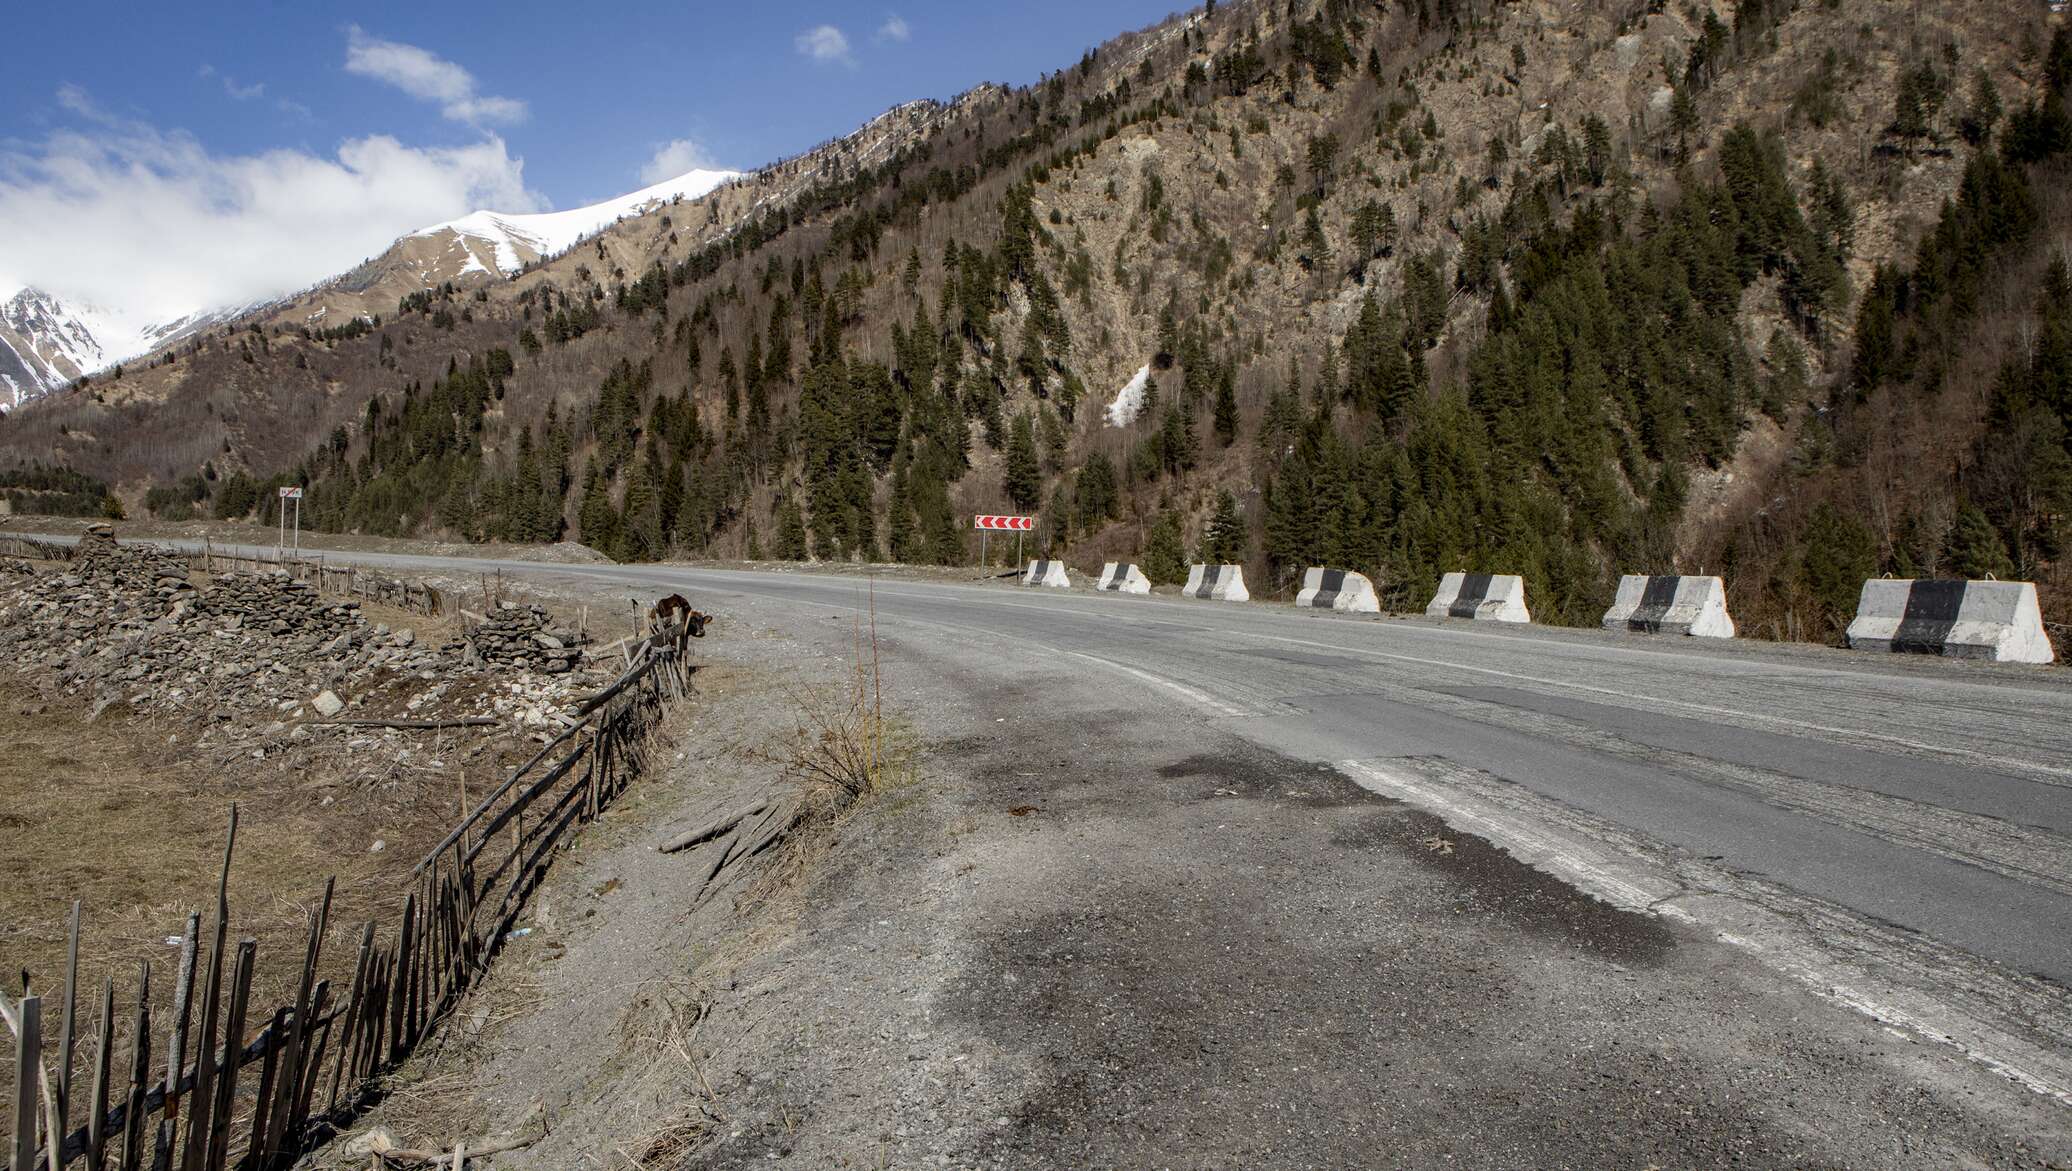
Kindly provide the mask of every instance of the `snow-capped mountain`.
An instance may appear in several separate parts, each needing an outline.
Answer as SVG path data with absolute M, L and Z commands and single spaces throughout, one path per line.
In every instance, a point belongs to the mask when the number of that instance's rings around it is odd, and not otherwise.
M 476 275 L 500 277 L 516 273 L 527 264 L 564 251 L 614 223 L 704 195 L 742 173 L 700 169 L 597 204 L 557 212 L 505 213 L 483 210 L 402 236 L 380 258 L 318 284 L 372 295 L 375 305 L 392 304 L 399 295 Z M 140 322 L 130 315 L 28 287 L 0 304 L 0 413 L 65 386 L 83 375 L 96 373 L 274 301 L 234 307 L 200 309 L 163 321 Z
M 79 378 L 145 353 L 243 311 L 243 307 L 189 312 L 165 321 L 141 322 L 126 314 L 88 303 L 66 299 L 30 286 L 0 304 L 0 411 L 8 410 Z
M 592 205 L 559 212 L 511 214 L 484 210 L 412 233 L 409 238 L 447 239 L 463 257 L 458 274 L 478 272 L 516 273 L 527 263 L 562 252 L 616 221 L 649 213 L 679 199 L 694 200 L 742 173 L 733 171 L 701 169 Z

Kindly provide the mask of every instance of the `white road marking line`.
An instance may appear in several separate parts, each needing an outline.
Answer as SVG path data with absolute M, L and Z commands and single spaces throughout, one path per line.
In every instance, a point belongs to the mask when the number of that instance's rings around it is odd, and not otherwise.
M 1611 696 L 1639 703 L 1646 708 L 1666 706 L 1771 725 L 1845 737 L 1856 737 L 1962 760 L 1987 762 L 2025 771 L 2072 778 L 2072 767 L 2056 766 L 1987 753 L 1967 748 L 1952 748 L 1866 730 L 1838 727 L 1720 706 L 1673 699 L 1662 695 L 1644 695 L 1572 680 L 1554 679 L 1511 671 L 1388 652 L 1243 631 L 1229 631 L 1231 636 L 1259 639 L 1487 675 L 1562 689 Z
M 1149 683 L 1169 690 L 1195 703 L 1215 711 L 1225 717 L 1240 718 L 1253 715 L 1249 710 L 1229 704 L 1207 693 L 1157 674 L 1135 668 L 1110 660 L 1074 651 L 1061 651 L 1061 653 L 1119 671 Z
M 1763 942 L 1729 929 L 1723 917 L 1688 911 L 1669 902 L 1687 895 L 1702 895 L 1762 914 L 1763 910 L 1724 892 L 1692 888 L 1639 859 L 1621 860 L 1570 833 L 1544 831 L 1531 823 L 1527 812 L 1485 813 L 1474 798 L 1454 798 L 1436 781 L 1373 761 L 1342 760 L 1336 766 L 1363 788 L 1435 814 L 1456 830 L 1478 834 L 1522 861 L 1610 904 L 1632 912 L 1672 918 L 1709 930 L 1715 938 L 1759 957 L 1765 965 L 1807 987 L 1814 994 L 1878 1022 L 1951 1047 L 1972 1062 L 2064 1105 L 2072 1106 L 2072 1083 L 2030 1069 L 1956 1033 L 1987 1034 L 1985 1046 L 2002 1035 L 1996 1026 L 1966 1014 L 1963 1009 L 1930 1001 L 1925 1012 L 1903 1007 L 1895 999 L 1846 982 L 1851 974 L 1819 956 L 1817 948 Z
M 1620 865 L 1599 850 L 1583 846 L 1570 836 L 1541 832 L 1519 820 L 1504 820 L 1484 813 L 1474 804 L 1453 798 L 1441 786 L 1404 769 L 1386 768 L 1372 761 L 1345 760 L 1337 766 L 1368 791 L 1409 803 L 1435 814 L 1457 829 L 1473 832 L 1504 847 L 1518 859 L 1625 910 L 1647 911 L 1684 890 L 1680 883 L 1647 875 L 1627 877 L 1618 872 L 1636 869 Z M 1690 917 L 1675 907 L 1660 907 L 1662 914 L 1686 920 Z

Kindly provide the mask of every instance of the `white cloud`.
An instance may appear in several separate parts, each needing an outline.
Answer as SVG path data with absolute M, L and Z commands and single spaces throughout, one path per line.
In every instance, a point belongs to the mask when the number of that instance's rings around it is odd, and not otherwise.
M 698 169 L 718 169 L 716 162 L 702 146 L 688 139 L 676 139 L 657 148 L 654 154 L 640 169 L 639 178 L 643 186 L 652 185 Z
M 907 22 L 897 14 L 890 14 L 876 33 L 876 39 L 881 42 L 905 43 L 911 39 L 911 29 Z
M 817 62 L 853 64 L 850 44 L 845 34 L 838 27 L 823 24 L 809 29 L 795 37 L 795 48 L 801 54 Z
M 109 115 L 76 87 L 66 87 L 58 101 L 89 125 L 55 131 L 42 141 L 0 143 L 0 224 L 0 289 L 25 283 L 150 322 L 193 310 L 240 304 L 297 290 L 384 250 L 396 236 L 486 206 L 513 211 L 538 210 L 545 204 L 523 184 L 522 164 L 494 134 L 460 148 L 416 148 L 382 135 L 346 140 L 330 156 L 285 149 L 246 155 L 214 155 L 189 135 Z
M 265 89 L 264 83 L 256 83 L 249 85 L 241 85 L 228 75 L 219 73 L 212 64 L 203 64 L 198 71 L 198 76 L 204 79 L 214 78 L 219 80 L 227 96 L 237 101 L 246 101 L 255 99 L 264 95 Z
M 415 98 L 440 105 L 444 118 L 477 126 L 523 122 L 528 112 L 525 101 L 478 93 L 476 80 L 467 69 L 420 47 L 370 36 L 355 25 L 348 29 L 346 71 L 388 83 Z

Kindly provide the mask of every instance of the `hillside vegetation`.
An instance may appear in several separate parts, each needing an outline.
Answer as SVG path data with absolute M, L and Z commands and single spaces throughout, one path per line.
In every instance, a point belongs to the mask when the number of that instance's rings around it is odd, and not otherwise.
M 579 539 L 627 560 L 696 555 L 963 562 L 971 511 L 1038 511 L 1049 551 L 1087 565 L 1120 555 L 1171 581 L 1191 558 L 1244 561 L 1269 590 L 1322 563 L 1369 572 L 1395 608 L 1420 606 L 1445 569 L 1525 573 L 1538 618 L 1594 622 L 1620 572 L 1722 572 L 1746 633 L 1833 638 L 1866 576 L 1885 573 L 2035 578 L 2052 619 L 2072 618 L 2072 318 L 2072 120 L 2072 42 L 2029 0 L 1899 6 L 1811 0 L 1293 2 L 1218 4 L 1106 44 L 1030 87 L 981 89 L 877 135 L 868 153 L 835 145 L 782 171 L 781 195 L 755 199 L 758 179 L 620 226 L 515 278 L 452 284 L 403 297 L 392 312 L 323 330 L 275 311 L 0 420 L 0 461 L 61 465 L 113 485 L 131 507 L 242 517 L 266 508 L 276 483 L 307 484 L 304 523 L 341 530 L 507 540 Z M 1110 408 L 1143 370 L 1139 410 Z

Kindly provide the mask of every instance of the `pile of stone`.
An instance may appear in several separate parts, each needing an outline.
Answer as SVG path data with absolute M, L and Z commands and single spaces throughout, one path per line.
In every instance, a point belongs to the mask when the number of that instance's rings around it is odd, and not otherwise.
M 597 684 L 573 671 L 580 658 L 572 637 L 552 630 L 547 612 L 535 606 L 503 605 L 464 639 L 443 644 L 369 622 L 356 601 L 323 598 L 314 586 L 280 572 L 223 575 L 197 590 L 176 553 L 91 539 L 62 571 L 0 582 L 0 660 L 41 683 L 107 702 L 222 721 L 243 710 L 295 722 L 314 714 L 328 719 L 350 705 L 353 716 L 428 718 L 490 716 L 544 728 Z
M 34 570 L 27 561 L 16 558 L 0 558 L 0 575 L 19 576 L 33 576 Z
M 97 525 L 88 529 L 63 573 L 48 578 L 48 589 L 80 618 L 103 622 L 119 628 L 132 628 L 160 620 L 181 603 L 191 604 L 196 592 L 189 578 L 186 557 L 170 549 L 146 545 L 118 545 L 109 526 Z
M 248 625 L 274 637 L 309 635 L 324 643 L 363 631 L 366 625 L 356 601 L 325 602 L 314 585 L 278 571 L 254 574 L 238 573 L 218 576 L 193 606 L 201 615 L 226 619 L 229 630 Z
M 534 669 L 547 674 L 561 674 L 572 670 L 580 660 L 577 636 L 565 630 L 550 629 L 548 612 L 538 606 L 505 601 L 491 611 L 484 620 L 471 626 L 466 637 L 467 646 L 479 661 L 505 666 Z

